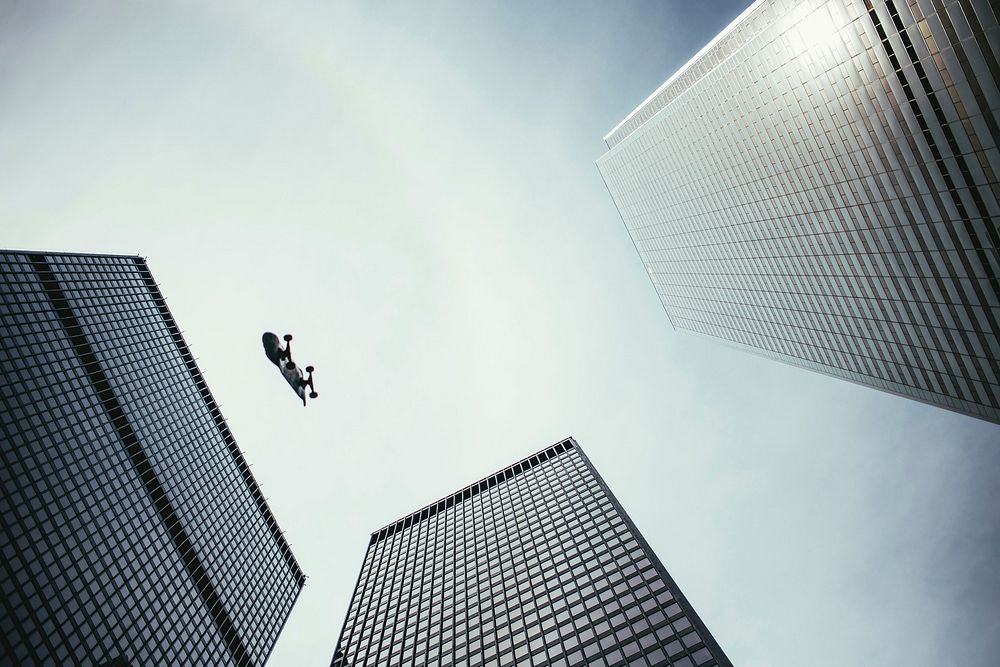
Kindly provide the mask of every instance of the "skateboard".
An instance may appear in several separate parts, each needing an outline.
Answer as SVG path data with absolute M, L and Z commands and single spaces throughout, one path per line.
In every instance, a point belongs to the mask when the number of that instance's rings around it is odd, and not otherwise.
M 292 359 L 291 348 L 291 342 L 294 337 L 290 334 L 285 334 L 283 338 L 285 345 L 283 346 L 278 336 L 270 332 L 265 332 L 262 337 L 262 342 L 266 356 L 272 363 L 278 367 L 287 382 L 301 399 L 304 407 L 306 403 L 306 386 L 310 390 L 307 396 L 311 399 L 317 398 L 318 394 L 315 390 L 313 377 L 314 367 L 310 365 L 305 368 L 308 378 L 304 377 L 302 371 Z

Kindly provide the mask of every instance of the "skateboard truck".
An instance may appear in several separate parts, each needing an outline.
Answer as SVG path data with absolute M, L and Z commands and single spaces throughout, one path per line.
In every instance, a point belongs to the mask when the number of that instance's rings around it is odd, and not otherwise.
M 309 376 L 305 380 L 300 379 L 300 387 L 304 388 L 308 386 L 311 392 L 308 395 L 310 399 L 314 399 L 318 397 L 318 394 L 315 390 L 313 377 L 313 373 L 315 369 L 311 364 L 305 369 Z M 305 396 L 303 396 L 303 403 L 305 406 Z
M 286 366 L 290 369 L 295 369 L 296 365 L 291 356 L 291 342 L 294 337 L 290 334 L 284 334 L 283 339 L 286 343 L 285 348 L 281 353 L 282 358 L 286 360 Z

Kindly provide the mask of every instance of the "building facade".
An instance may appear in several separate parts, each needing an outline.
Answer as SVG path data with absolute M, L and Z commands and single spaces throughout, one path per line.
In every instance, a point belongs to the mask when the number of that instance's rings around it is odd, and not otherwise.
M 995 4 L 973 0 L 758 0 L 605 137 L 608 150 L 597 163 L 673 327 L 720 339 L 764 356 L 991 421 L 1000 423 L 1000 302 L 998 298 L 1000 195 L 1000 35 Z
M 3 664 L 174 665 L 263 665 L 305 580 L 170 313 L 144 259 L 137 257 L 60 254 L 0 251 L 0 568 Z
M 475 483 L 372 534 L 331 667 L 414 665 L 467 667 L 549 665 L 554 667 L 591 666 L 727 666 L 731 664 L 578 445 L 570 438 Z

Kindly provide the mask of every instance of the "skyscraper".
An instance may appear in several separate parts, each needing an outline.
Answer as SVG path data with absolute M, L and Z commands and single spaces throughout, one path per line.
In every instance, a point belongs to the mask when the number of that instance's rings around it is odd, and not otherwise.
M 575 441 L 567 439 L 372 533 L 331 667 L 358 667 L 380 665 L 529 666 L 726 666 L 730 662 Z
M 0 554 L 0 602 L 4 664 L 175 665 L 260 665 L 266 661 L 305 579 L 193 359 L 143 258 L 0 251 Z
M 605 137 L 608 150 L 597 163 L 673 327 L 724 340 L 757 354 L 995 422 L 1000 422 L 1000 307 L 998 296 L 1000 195 L 1000 33 L 994 4 L 969 0 L 758 0 Z

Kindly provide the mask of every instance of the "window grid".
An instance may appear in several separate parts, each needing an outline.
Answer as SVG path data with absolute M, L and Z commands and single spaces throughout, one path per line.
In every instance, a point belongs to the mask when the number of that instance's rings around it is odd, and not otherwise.
M 332 663 L 333 667 L 365 667 L 407 665 L 508 666 L 515 665 L 696 666 L 731 665 L 574 440 L 566 440 L 373 533 Z
M 275 540 L 273 521 L 201 377 L 141 258 L 0 251 L 0 449 L 2 593 L 4 652 L 19 664 L 104 664 L 120 658 L 131 664 L 263 664 L 304 581 L 284 539 Z
M 987 5 L 949 0 L 760 0 L 606 138 L 610 149 L 597 163 L 673 326 L 727 342 L 761 355 L 996 422 L 1000 421 L 1000 306 L 998 295 L 1000 191 L 998 44 L 1000 33 L 996 15 Z

